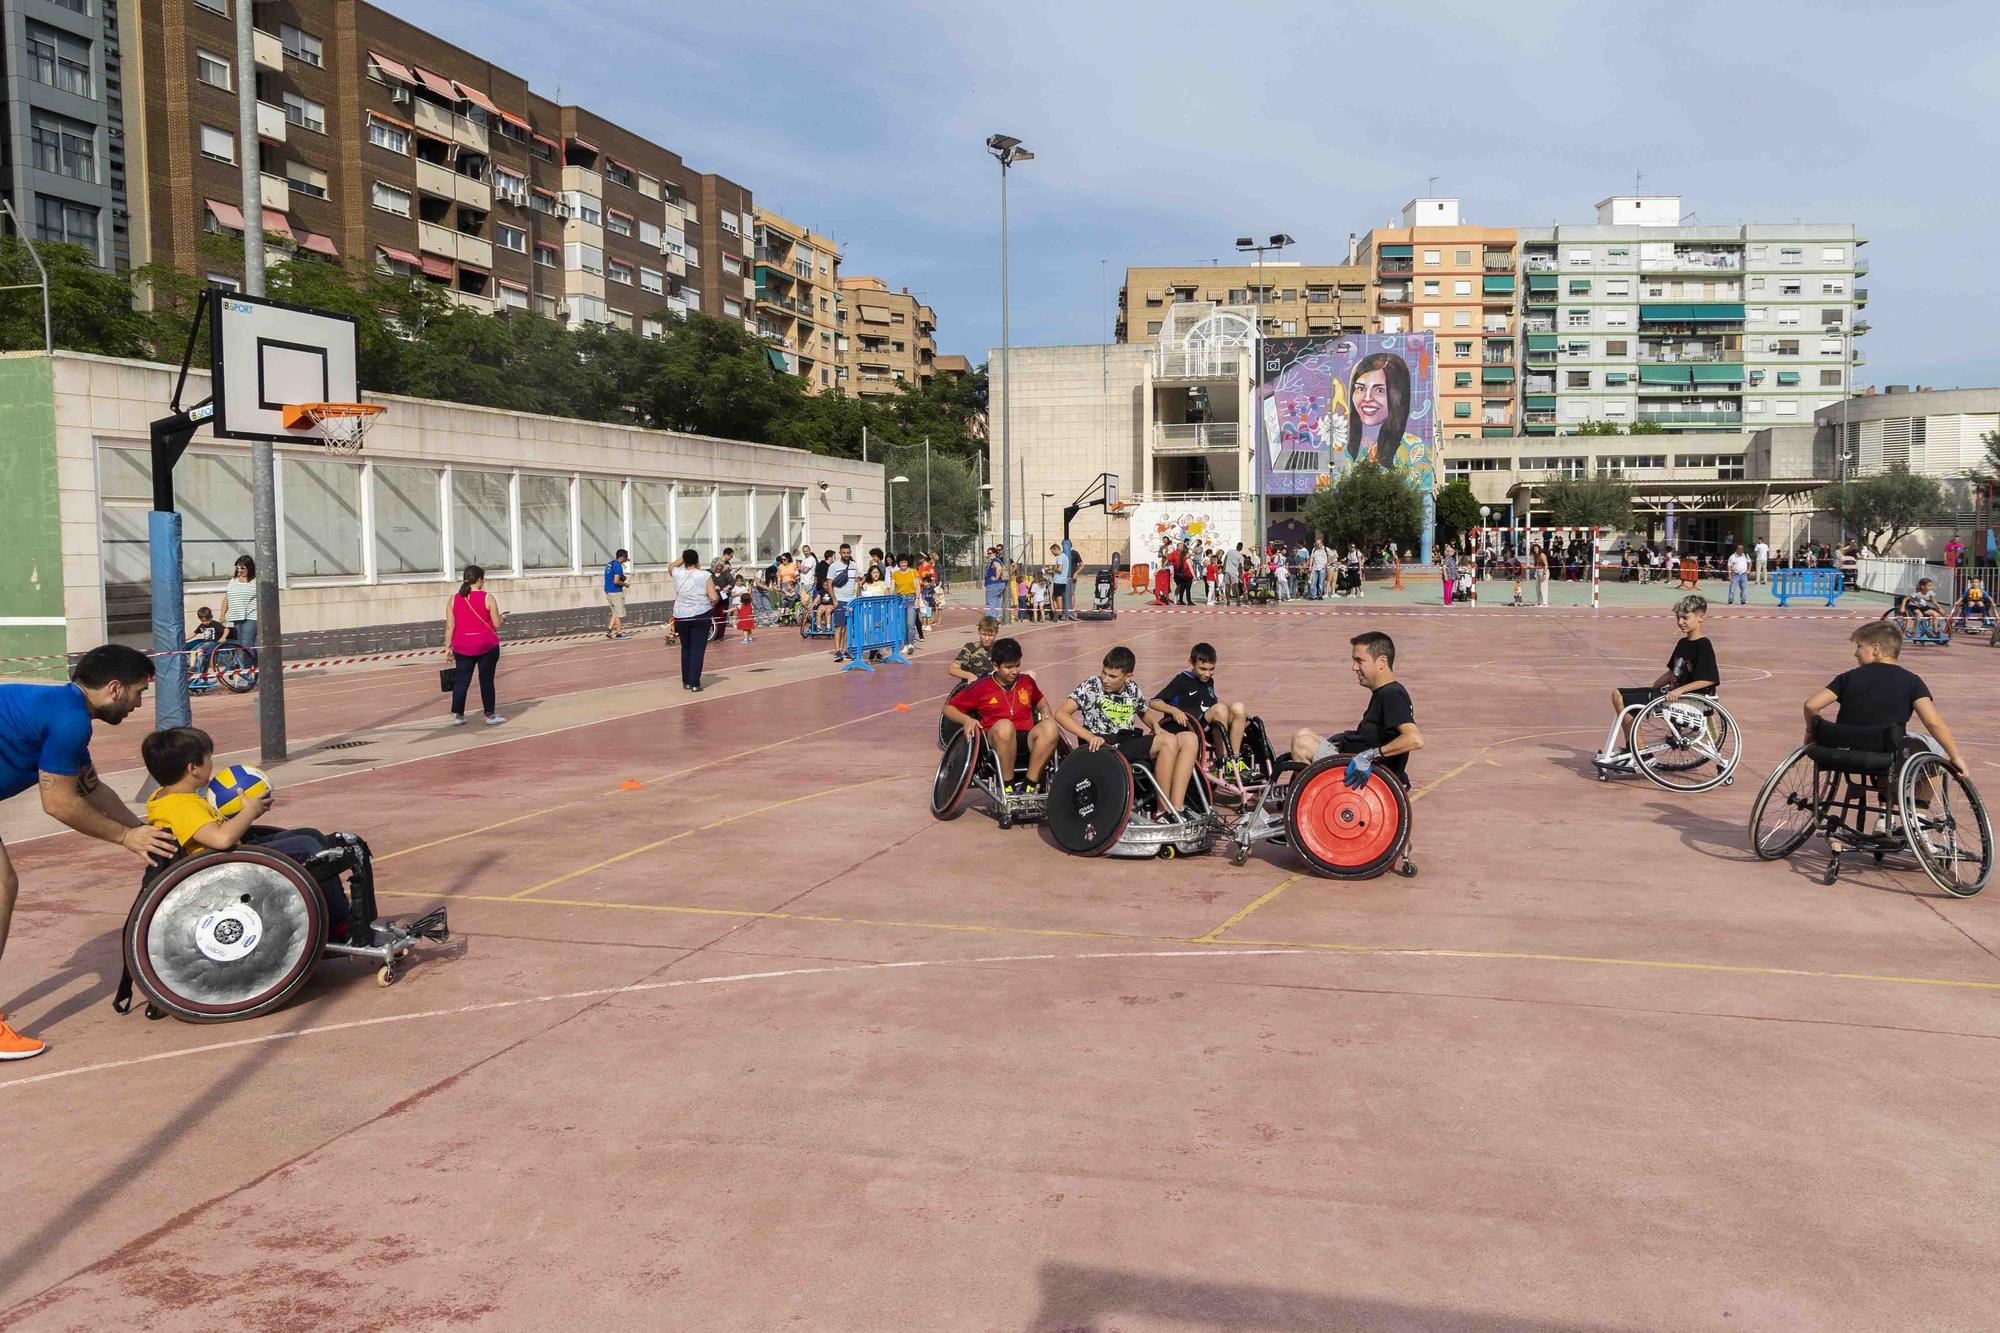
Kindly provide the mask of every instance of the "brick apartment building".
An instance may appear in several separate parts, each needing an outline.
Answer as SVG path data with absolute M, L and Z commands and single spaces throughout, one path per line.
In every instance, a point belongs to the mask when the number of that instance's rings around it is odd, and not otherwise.
M 896 395 L 904 382 L 920 385 L 930 380 L 936 370 L 936 316 L 931 307 L 911 295 L 907 288 L 892 291 L 882 279 L 868 275 L 839 279 L 841 301 L 836 342 L 840 363 L 837 378 L 849 394 L 860 396 Z
M 282 0 L 256 4 L 255 70 L 237 70 L 232 6 L 256 0 L 123 0 L 127 167 L 132 179 L 132 263 L 160 260 L 231 283 L 241 275 L 209 271 L 196 246 L 202 232 L 241 232 L 245 206 L 261 208 L 269 250 L 422 276 L 449 289 L 456 301 L 482 311 L 529 309 L 574 325 L 590 322 L 655 333 L 670 315 L 696 309 L 754 328 L 753 201 L 746 186 L 687 166 L 678 154 L 578 106 L 559 104 L 530 91 L 527 80 L 359 0 Z M 240 180 L 236 87 L 244 76 L 256 79 L 262 198 L 245 205 Z

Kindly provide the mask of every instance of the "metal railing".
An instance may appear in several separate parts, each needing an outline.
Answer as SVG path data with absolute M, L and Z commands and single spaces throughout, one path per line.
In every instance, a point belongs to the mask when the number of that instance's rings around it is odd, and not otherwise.
M 1706 269 L 1726 271 L 1740 271 L 1744 265 L 1741 255 L 1734 252 L 1714 252 L 1678 251 L 1668 258 L 1642 259 L 1639 267 L 1642 272 L 1680 271 L 1694 269 Z
M 1234 379 L 1239 375 L 1244 359 L 1241 349 L 1232 348 L 1204 349 L 1175 349 L 1161 347 L 1156 356 L 1155 377 L 1162 379 Z
M 1558 263 L 1554 258 L 1546 257 L 1528 257 L 1523 262 L 1523 271 L 1531 273 L 1555 273 L 1558 268 Z
M 1171 423 L 1158 425 L 1155 431 L 1154 452 L 1159 453 L 1195 453 L 1213 450 L 1235 451 L 1240 437 L 1240 425 L 1235 422 L 1213 422 L 1209 423 Z
M 1664 424 L 1684 424 L 1703 423 L 1732 424 L 1741 423 L 1743 413 L 1732 410 L 1685 410 L 1641 411 L 1638 415 L 1639 420 L 1656 422 Z
M 1381 259 L 1378 264 L 1378 272 L 1388 274 L 1405 274 L 1414 272 L 1414 259 Z
M 1718 351 L 1706 354 L 1687 354 L 1651 351 L 1642 346 L 1637 359 L 1642 363 L 1653 364 L 1684 364 L 1717 363 L 1728 361 L 1739 362 L 1743 359 L 1740 352 Z

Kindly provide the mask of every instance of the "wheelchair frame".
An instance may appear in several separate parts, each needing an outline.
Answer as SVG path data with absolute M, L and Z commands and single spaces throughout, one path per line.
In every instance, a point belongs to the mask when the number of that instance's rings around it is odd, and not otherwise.
M 1843 855 L 1866 852 L 1878 865 L 1891 855 L 1910 857 L 1942 891 L 1956 897 L 1971 897 L 1983 889 L 1993 870 L 1992 825 L 1976 789 L 1939 754 L 1928 750 L 1905 753 L 1900 736 L 1893 750 L 1830 745 L 1820 740 L 1796 748 L 1765 782 L 1753 807 L 1749 828 L 1752 849 L 1760 860 L 1785 860 L 1816 835 L 1826 840 L 1830 856 L 1821 881 L 1830 886 L 1840 877 Z M 1958 828 L 1967 820 L 1978 833 L 1981 854 L 1972 859 L 1958 849 Z M 1880 767 L 1845 767 L 1829 762 L 1834 755 L 1881 756 Z M 1761 831 L 1772 813 L 1798 820 L 1795 828 L 1778 823 L 1769 837 Z M 1979 870 L 1970 880 L 1958 876 L 1957 866 L 1975 859 Z M 1821 718 L 1812 731 L 1816 738 L 1839 738 Z M 1953 811 L 1954 791 L 1962 793 L 1963 815 Z M 1919 799 L 1919 787 L 1930 784 L 1930 801 Z M 1915 820 L 1905 817 L 1912 807 L 1919 811 Z M 1933 834 L 1943 834 L 1941 848 Z
M 1637 772 L 1654 784 L 1669 790 L 1698 793 L 1734 783 L 1734 773 L 1741 759 L 1741 732 L 1733 716 L 1713 695 L 1689 695 L 1671 702 L 1663 691 L 1641 704 L 1628 704 L 1614 717 L 1602 747 L 1591 760 L 1600 782 L 1622 773 Z M 1724 729 L 1721 738 L 1711 736 L 1708 752 L 1704 755 L 1694 742 L 1694 711 L 1706 711 L 1712 716 L 1700 724 L 1706 733 L 1709 721 L 1719 721 Z M 1658 719 L 1668 737 L 1663 743 L 1627 748 L 1625 735 L 1639 736 L 1646 719 Z M 1699 767 L 1704 761 L 1715 765 L 1715 772 L 1694 782 L 1680 782 L 1677 776 Z
M 934 779 L 931 807 L 934 818 L 948 821 L 961 813 L 967 794 L 975 789 L 985 795 L 994 808 L 998 827 L 1006 829 L 1017 823 L 1040 821 L 1045 814 L 1047 782 L 1069 749 L 1066 735 L 1059 736 L 1056 752 L 1051 757 L 1041 788 L 1020 792 L 1009 791 L 1013 779 L 1002 783 L 997 758 L 982 729 L 969 743 L 961 730 L 953 727 L 954 735 L 944 741 L 938 769 Z M 947 787 L 948 767 L 956 764 L 959 747 L 968 743 L 974 747 L 967 774 L 953 786 Z M 1017 735 L 1016 776 L 1024 775 L 1030 757 L 1026 732 Z

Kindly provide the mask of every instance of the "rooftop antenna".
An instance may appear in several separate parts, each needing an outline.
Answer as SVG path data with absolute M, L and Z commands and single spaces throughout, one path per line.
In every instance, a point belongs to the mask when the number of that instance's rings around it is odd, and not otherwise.
M 1431 175 L 1427 178 L 1428 182 L 1428 192 L 1430 196 L 1435 197 L 1435 184 L 1438 178 L 1436 175 Z
M 1635 170 L 1635 195 L 1639 195 L 1643 194 L 1643 172 L 1639 170 Z

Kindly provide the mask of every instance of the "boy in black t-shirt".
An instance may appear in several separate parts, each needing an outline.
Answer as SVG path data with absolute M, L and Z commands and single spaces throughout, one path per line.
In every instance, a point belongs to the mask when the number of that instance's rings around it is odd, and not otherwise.
M 1715 695 L 1720 678 L 1713 642 L 1702 633 L 1707 604 L 1705 597 L 1691 594 L 1674 603 L 1675 624 L 1682 634 L 1671 649 L 1666 670 L 1647 687 L 1614 687 L 1614 713 L 1622 714 L 1627 708 L 1648 702 L 1661 693 L 1674 700 L 1689 694 Z M 1634 743 L 1629 719 L 1622 729 L 1619 766 L 1631 767 Z
M 1407 757 L 1425 744 L 1414 718 L 1413 703 L 1406 688 L 1394 678 L 1395 646 L 1389 634 L 1370 630 L 1351 639 L 1351 663 L 1357 683 L 1370 691 L 1370 700 L 1357 728 L 1323 737 L 1304 728 L 1294 735 L 1290 757 L 1304 764 L 1336 754 L 1352 754 L 1346 776 L 1347 786 L 1358 789 L 1366 785 L 1371 769 L 1379 763 L 1407 787 Z
M 1199 641 L 1190 651 L 1189 668 L 1177 674 L 1155 697 L 1150 709 L 1161 717 L 1163 726 L 1172 733 L 1193 729 L 1202 721 L 1214 722 L 1227 728 L 1228 750 L 1223 762 L 1223 772 L 1232 774 L 1242 767 L 1241 744 L 1247 721 L 1245 706 L 1239 702 L 1221 703 L 1214 683 L 1217 655 L 1213 645 Z
M 1839 675 L 1805 702 L 1806 735 L 1810 743 L 1813 721 L 1830 703 L 1839 705 L 1834 721 L 1839 725 L 1907 727 L 1913 714 L 1930 734 L 1907 737 L 1905 749 L 1929 749 L 1943 755 L 1963 775 L 1968 768 L 1923 679 L 1897 663 L 1903 642 L 1902 631 L 1892 622 L 1878 621 L 1861 626 L 1852 633 L 1856 667 Z

